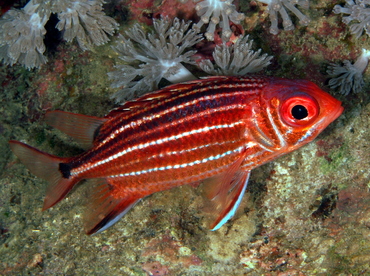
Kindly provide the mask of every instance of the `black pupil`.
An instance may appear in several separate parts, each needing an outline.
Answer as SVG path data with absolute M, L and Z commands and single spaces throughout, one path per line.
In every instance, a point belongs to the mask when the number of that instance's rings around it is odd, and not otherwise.
M 308 116 L 308 112 L 306 108 L 307 107 L 305 107 L 301 105 L 297 105 L 293 107 L 291 111 L 292 116 L 296 119 L 299 120 L 306 118 Z

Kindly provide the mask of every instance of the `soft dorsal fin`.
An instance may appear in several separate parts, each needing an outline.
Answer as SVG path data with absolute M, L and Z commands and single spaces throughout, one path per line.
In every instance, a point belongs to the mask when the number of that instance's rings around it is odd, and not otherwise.
M 246 189 L 250 173 L 250 171 L 240 171 L 240 166 L 245 157 L 243 153 L 228 169 L 228 170 L 221 174 L 207 179 L 204 183 L 204 190 L 208 199 L 209 199 L 212 207 L 212 213 L 216 218 L 210 227 L 212 231 L 218 229 L 234 215 L 242 199 Z
M 56 128 L 77 140 L 84 149 L 88 149 L 92 147 L 94 139 L 97 135 L 97 131 L 103 123 L 107 121 L 107 119 L 103 118 L 72 113 L 61 111 L 48 111 L 45 116 L 45 122 L 52 127 Z

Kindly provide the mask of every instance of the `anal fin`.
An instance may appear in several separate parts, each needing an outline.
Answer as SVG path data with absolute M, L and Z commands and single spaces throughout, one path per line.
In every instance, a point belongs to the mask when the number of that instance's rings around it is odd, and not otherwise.
M 124 197 L 117 197 L 116 192 L 117 186 L 110 184 L 108 179 L 98 179 L 96 185 L 92 192 L 94 196 L 87 207 L 86 213 L 84 217 L 86 234 L 90 235 L 99 233 L 105 230 L 114 224 L 128 212 L 141 198 L 139 198 L 134 195 L 128 195 Z

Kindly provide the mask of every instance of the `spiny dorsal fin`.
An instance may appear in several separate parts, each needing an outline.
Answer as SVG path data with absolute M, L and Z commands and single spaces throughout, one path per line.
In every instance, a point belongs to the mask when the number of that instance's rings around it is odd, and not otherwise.
M 194 86 L 198 85 L 204 82 L 209 82 L 209 79 L 199 79 L 190 81 L 183 83 L 179 83 L 170 85 L 160 90 L 154 91 L 144 95 L 134 100 L 129 101 L 118 107 L 109 112 L 104 118 L 109 118 L 113 117 L 117 115 L 125 115 L 126 112 L 130 112 L 134 111 L 138 109 L 142 109 L 156 104 L 161 101 L 168 99 L 179 94 L 184 90 L 190 90 Z M 219 76 L 214 78 L 220 78 Z

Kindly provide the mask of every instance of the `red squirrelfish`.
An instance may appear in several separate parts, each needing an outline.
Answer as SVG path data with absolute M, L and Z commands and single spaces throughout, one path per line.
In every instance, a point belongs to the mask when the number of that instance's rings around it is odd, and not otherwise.
M 204 182 L 208 191 L 207 195 L 215 207 L 216 218 L 211 226 L 211 230 L 216 230 L 232 217 L 241 201 L 246 188 L 251 170 L 276 158 L 299 148 L 312 140 L 342 113 L 343 109 L 340 102 L 311 82 L 303 80 L 292 80 L 270 77 L 256 76 L 236 77 L 218 76 L 172 85 L 129 102 L 115 109 L 103 118 L 56 111 L 47 112 L 45 116 L 46 123 L 77 139 L 88 150 L 78 156 L 69 158 L 60 158 L 43 152 L 17 141 L 9 141 L 12 150 L 33 174 L 50 182 L 44 202 L 43 210 L 50 208 L 65 197 L 75 184 L 84 179 L 99 179 L 93 189 L 93 198 L 85 220 L 87 235 L 105 230 L 125 214 L 140 200 L 148 195 L 182 185 Z

